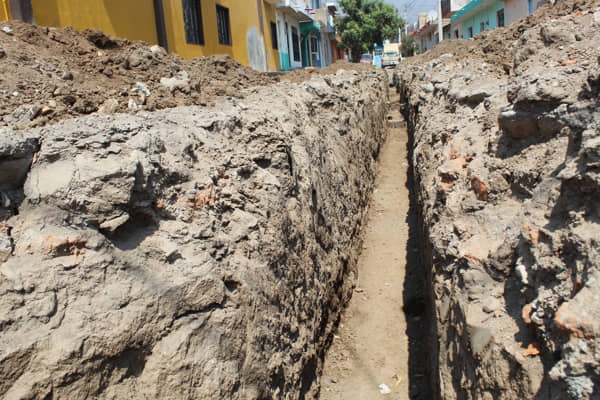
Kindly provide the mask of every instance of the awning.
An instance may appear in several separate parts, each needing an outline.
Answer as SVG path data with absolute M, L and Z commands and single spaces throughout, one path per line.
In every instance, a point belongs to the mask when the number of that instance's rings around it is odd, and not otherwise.
M 300 8 L 294 6 L 283 4 L 278 4 L 276 7 L 277 10 L 294 18 L 298 20 L 298 22 L 306 22 L 313 21 L 310 15 L 306 13 Z
M 306 37 L 307 36 L 311 33 L 320 30 L 320 26 L 314 21 L 309 21 L 311 22 L 301 22 L 300 25 L 300 31 L 302 35 L 302 36 Z
M 481 6 L 485 6 L 493 3 L 497 0 L 472 0 L 466 5 L 455 13 L 451 18 L 451 21 L 454 22 L 468 16 L 472 11 L 477 11 Z

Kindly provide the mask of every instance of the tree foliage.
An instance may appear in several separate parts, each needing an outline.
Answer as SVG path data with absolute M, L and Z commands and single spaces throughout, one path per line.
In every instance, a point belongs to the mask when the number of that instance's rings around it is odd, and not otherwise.
M 339 0 L 338 2 L 343 12 L 343 16 L 339 17 L 336 21 L 336 27 L 341 38 L 342 44 L 344 47 L 350 50 L 352 59 L 355 62 L 359 60 L 362 53 L 370 50 L 374 43 L 381 45 L 383 40 L 395 38 L 398 34 L 398 29 L 403 27 L 405 23 L 400 17 L 396 8 L 382 0 Z
M 408 36 L 402 39 L 401 48 L 401 53 L 402 57 L 408 57 L 413 56 L 418 53 L 418 46 L 416 42 L 412 36 Z

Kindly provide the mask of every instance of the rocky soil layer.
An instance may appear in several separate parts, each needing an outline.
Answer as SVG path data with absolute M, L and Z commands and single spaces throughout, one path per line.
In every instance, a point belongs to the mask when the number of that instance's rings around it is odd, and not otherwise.
M 503 29 L 487 32 L 474 40 L 445 42 L 432 52 L 404 64 L 395 71 L 413 141 L 411 149 L 421 211 L 424 268 L 428 276 L 432 342 L 430 381 L 439 389 L 438 399 L 598 399 L 600 391 L 600 173 L 600 6 L 599 1 L 566 1 L 544 6 L 536 14 Z
M 134 115 L 92 115 L 29 130 L 0 129 L 0 397 L 18 399 L 79 398 L 265 399 L 272 398 L 300 399 L 317 397 L 323 352 L 342 307 L 351 293 L 362 224 L 373 184 L 377 154 L 383 138 L 388 85 L 386 75 L 373 69 L 362 73 L 341 70 L 331 76 L 316 76 L 303 84 L 282 83 L 248 92 L 244 99 L 222 98 L 212 107 L 185 107 Z M 96 49 L 85 57 L 100 57 Z

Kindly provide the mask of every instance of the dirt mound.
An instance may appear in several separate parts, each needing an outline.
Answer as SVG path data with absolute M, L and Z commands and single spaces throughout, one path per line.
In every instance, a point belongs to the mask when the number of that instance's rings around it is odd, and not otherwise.
M 2 22 L 0 26 L 9 28 L 10 34 L 0 30 L 0 127 L 5 126 L 20 128 L 40 126 L 63 119 L 97 112 L 105 114 L 143 110 L 149 111 L 185 105 L 206 105 L 219 96 L 244 97 L 243 89 L 277 82 L 279 78 L 255 71 L 238 63 L 227 56 L 204 57 L 186 61 L 175 55 L 169 55 L 162 48 L 144 43 L 112 38 L 97 30 L 87 30 L 79 32 L 71 28 L 64 29 L 39 27 L 16 21 Z
M 553 4 L 549 3 L 542 6 L 532 14 L 521 19 L 506 27 L 486 31 L 468 40 L 446 40 L 432 49 L 418 56 L 407 58 L 404 63 L 397 68 L 403 69 L 403 64 L 414 65 L 419 65 L 437 58 L 445 54 L 451 54 L 458 58 L 473 57 L 481 57 L 494 68 L 501 72 L 511 73 L 512 67 L 512 61 L 510 57 L 512 43 L 521 36 L 524 31 L 544 22 L 570 14 L 574 15 L 600 6 L 600 0 L 559 0 Z
M 369 64 L 353 63 L 345 61 L 338 61 L 324 68 L 314 68 L 310 67 L 294 70 L 280 77 L 282 81 L 289 81 L 295 83 L 302 82 L 311 78 L 311 76 L 315 74 L 322 75 L 330 75 L 335 74 L 340 70 L 347 70 L 359 72 L 365 72 L 374 71 L 375 67 Z

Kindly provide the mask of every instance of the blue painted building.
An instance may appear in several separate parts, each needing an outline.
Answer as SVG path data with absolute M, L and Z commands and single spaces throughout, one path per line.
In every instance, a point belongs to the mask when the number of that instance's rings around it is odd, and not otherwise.
M 505 15 L 505 5 L 503 0 L 472 0 L 452 16 L 451 21 L 451 28 L 453 32 L 453 37 L 457 37 L 467 39 L 476 35 L 484 31 L 498 27 L 505 26 L 506 22 Z

